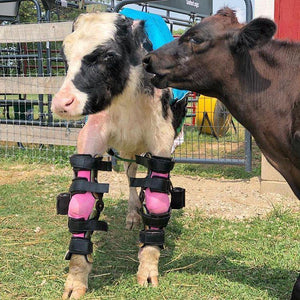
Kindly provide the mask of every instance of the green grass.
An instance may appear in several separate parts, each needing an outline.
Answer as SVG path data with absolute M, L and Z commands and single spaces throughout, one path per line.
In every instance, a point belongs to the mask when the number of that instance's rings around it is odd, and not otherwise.
M 109 233 L 94 233 L 93 240 L 95 244 L 94 268 L 90 278 L 90 286 L 86 299 L 252 299 L 288 299 L 300 266 L 299 259 L 299 215 L 278 209 L 266 217 L 240 221 L 231 221 L 205 217 L 200 211 L 174 211 L 166 233 L 166 248 L 162 253 L 160 264 L 160 286 L 156 288 L 142 288 L 137 285 L 135 279 L 138 264 L 137 259 L 137 249 L 138 230 L 130 231 L 125 230 L 126 199 L 105 199 L 105 210 L 101 217 L 109 223 Z M 70 237 L 65 216 L 57 216 L 55 209 L 55 198 L 58 193 L 67 189 L 70 183 L 69 177 L 56 175 L 37 178 L 13 184 L 2 185 L 0 189 L 0 245 L 0 299 L 59 299 L 62 293 L 68 265 L 63 259 Z
M 8 145 L 3 144 L 5 143 L 0 144 L 0 163 L 3 164 L 22 163 L 26 164 L 39 163 L 51 165 L 62 166 L 69 166 L 69 158 L 71 155 L 76 153 L 76 147 L 72 146 L 58 146 L 31 144 L 24 144 L 25 149 L 20 147 L 15 143 L 11 143 Z
M 55 165 L 59 167 L 69 167 L 69 156 L 75 153 L 75 147 L 57 146 L 51 148 L 45 147 L 39 148 L 39 145 L 30 145 L 28 149 L 25 150 L 20 148 L 16 145 L 8 147 L 0 147 L 0 164 L 8 164 L 8 167 L 11 163 L 24 164 L 38 164 L 40 163 L 48 165 Z M 188 164 L 176 163 L 172 174 L 178 174 L 204 177 L 209 178 L 243 179 L 248 179 L 255 176 L 259 176 L 261 172 L 260 159 L 260 153 L 257 148 L 253 148 L 253 157 L 252 172 L 245 172 L 245 166 L 216 165 L 202 164 Z M 114 169 L 118 171 L 124 171 L 123 163 L 119 160 Z M 146 171 L 145 167 L 139 166 L 139 170 Z

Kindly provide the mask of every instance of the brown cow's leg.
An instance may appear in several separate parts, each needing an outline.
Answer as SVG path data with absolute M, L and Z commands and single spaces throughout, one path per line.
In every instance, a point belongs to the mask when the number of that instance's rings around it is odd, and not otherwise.
M 107 138 L 106 129 L 102 125 L 105 121 L 106 115 L 101 113 L 89 116 L 88 121 L 79 134 L 77 144 L 77 149 L 79 154 L 89 154 L 93 156 L 97 154 L 102 154 L 106 150 L 107 146 Z M 63 299 L 68 299 L 69 297 L 74 299 L 78 299 L 85 294 L 88 287 L 88 276 L 91 271 L 92 267 L 92 263 L 91 255 L 84 255 L 72 254 L 70 259 L 69 268 L 69 272 L 65 283 L 65 287 L 63 295 Z
M 292 294 L 291 296 L 291 300 L 300 300 L 300 273 L 293 288 Z

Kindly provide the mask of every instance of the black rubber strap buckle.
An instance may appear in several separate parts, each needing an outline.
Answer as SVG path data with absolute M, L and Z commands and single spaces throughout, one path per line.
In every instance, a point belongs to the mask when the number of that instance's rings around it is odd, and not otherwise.
M 130 185 L 131 187 L 135 187 L 150 188 L 150 189 L 152 192 L 156 192 L 169 193 L 170 191 L 170 180 L 166 178 L 156 177 L 151 177 L 153 178 L 147 177 L 145 178 L 130 178 Z
M 74 234 L 75 233 L 80 233 L 90 231 L 108 231 L 108 224 L 104 221 L 99 221 L 95 219 L 85 220 L 83 218 L 79 219 L 69 218 L 68 223 L 69 231 Z
M 112 169 L 112 163 L 107 161 L 102 161 L 103 157 L 92 157 L 91 155 L 87 154 L 75 154 L 70 157 L 70 162 L 74 170 L 92 170 L 111 171 Z
M 164 242 L 165 238 L 164 230 L 141 230 L 139 234 L 140 241 L 143 245 L 144 246 L 150 245 L 155 246 L 163 247 Z
M 66 260 L 70 260 L 73 253 L 74 254 L 87 255 L 93 253 L 93 244 L 90 240 L 89 238 L 86 238 L 72 237 L 69 246 L 69 250 L 65 257 Z
M 71 199 L 71 194 L 69 193 L 60 193 L 57 197 L 57 202 L 56 206 L 57 210 L 57 214 L 62 215 L 67 215 L 68 213 L 69 204 Z
M 89 192 L 100 193 L 108 193 L 109 189 L 109 184 L 100 183 L 94 182 L 90 182 L 85 178 L 79 177 L 72 179 L 72 183 L 69 189 L 69 192 L 72 194 Z
M 185 189 L 183 188 L 177 187 L 173 187 L 171 191 L 171 208 L 174 209 L 180 209 L 184 207 L 185 207 Z
M 157 214 L 149 213 L 145 205 L 143 205 L 143 207 L 141 210 L 141 214 L 144 225 L 146 225 L 150 227 L 156 227 L 161 228 L 166 227 L 168 223 L 171 216 L 170 209 L 168 212 L 160 214 Z
M 152 171 L 162 173 L 167 173 L 171 171 L 173 169 L 175 162 L 173 158 L 169 158 L 157 156 L 150 156 L 152 157 L 142 156 L 136 155 L 136 163 L 142 165 L 146 167 Z

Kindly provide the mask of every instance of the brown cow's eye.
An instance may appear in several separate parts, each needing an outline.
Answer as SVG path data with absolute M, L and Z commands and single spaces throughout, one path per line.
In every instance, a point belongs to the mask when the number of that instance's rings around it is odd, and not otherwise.
M 196 37 L 194 37 L 190 39 L 190 42 L 196 44 L 200 44 L 204 42 L 204 40 L 200 38 Z

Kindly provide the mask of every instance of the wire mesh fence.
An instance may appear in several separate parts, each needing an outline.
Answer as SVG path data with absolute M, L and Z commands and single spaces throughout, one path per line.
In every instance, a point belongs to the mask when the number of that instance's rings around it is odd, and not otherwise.
M 183 131 L 179 138 L 178 145 L 175 149 L 174 154 L 175 159 L 179 162 L 196 163 L 227 164 L 236 164 L 240 165 L 245 163 L 245 129 L 236 121 L 232 117 L 222 103 L 216 99 L 208 97 L 191 94 L 188 104 L 187 117 L 185 122 Z
M 85 124 L 85 119 L 74 121 L 58 120 L 51 113 L 51 103 L 53 94 L 58 90 L 63 81 L 65 73 L 65 66 L 60 54 L 61 42 L 64 36 L 71 31 L 72 22 L 32 24 L 0 26 L 0 155 L 9 158 L 25 157 L 43 162 L 61 162 L 66 161 L 68 156 L 76 152 L 76 141 L 79 130 Z M 172 154 L 178 162 L 198 163 L 245 164 L 245 129 L 235 121 L 224 107 L 215 99 L 192 94 L 189 98 L 187 117 L 181 133 L 175 142 L 177 146 Z

